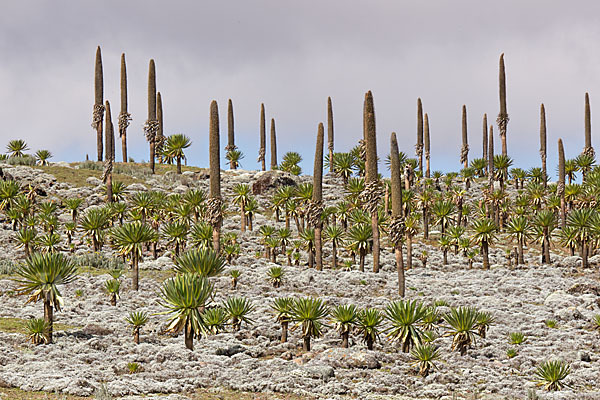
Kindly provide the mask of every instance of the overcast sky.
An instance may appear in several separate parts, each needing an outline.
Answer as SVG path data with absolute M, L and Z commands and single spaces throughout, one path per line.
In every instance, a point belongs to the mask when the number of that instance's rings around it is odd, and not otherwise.
M 233 99 L 236 122 L 236 142 L 245 155 L 241 165 L 248 170 L 257 168 L 259 113 L 261 101 L 265 104 L 267 117 L 276 119 L 279 157 L 290 150 L 301 152 L 305 171 L 311 171 L 317 123 L 326 121 L 326 96 L 332 96 L 335 122 L 336 151 L 347 151 L 362 135 L 362 108 L 365 91 L 373 90 L 380 157 L 388 153 L 390 132 L 398 132 L 401 150 L 413 155 L 416 132 L 416 101 L 419 96 L 430 119 L 433 169 L 458 170 L 461 132 L 461 106 L 467 104 L 469 128 L 470 159 L 481 156 L 482 113 L 493 123 L 498 112 L 498 58 L 505 52 L 508 102 L 508 150 L 518 166 L 528 168 L 539 164 L 539 107 L 543 101 L 547 114 L 550 171 L 555 172 L 557 138 L 563 137 L 568 158 L 577 155 L 584 146 L 584 92 L 589 91 L 593 118 L 600 105 L 600 1 L 538 1 L 506 0 L 501 2 L 463 1 L 247 1 L 91 1 L 32 0 L 5 2 L 0 17 L 0 112 L 2 123 L 2 148 L 11 139 L 24 138 L 33 151 L 46 148 L 54 153 L 54 160 L 78 161 L 96 154 L 95 133 L 90 126 L 93 102 L 94 57 L 97 44 L 101 46 L 104 66 L 105 99 L 110 100 L 114 111 L 119 109 L 119 66 L 121 52 L 126 54 L 129 79 L 129 102 L 133 120 L 129 130 L 129 154 L 137 160 L 148 160 L 148 148 L 141 128 L 146 118 L 147 74 L 149 58 L 156 61 L 157 86 L 163 97 L 165 134 L 184 133 L 194 141 L 188 152 L 190 165 L 208 165 L 208 121 L 210 100 L 217 99 L 221 115 L 222 149 L 226 144 L 226 99 Z M 593 144 L 600 147 L 596 126 L 592 117 Z

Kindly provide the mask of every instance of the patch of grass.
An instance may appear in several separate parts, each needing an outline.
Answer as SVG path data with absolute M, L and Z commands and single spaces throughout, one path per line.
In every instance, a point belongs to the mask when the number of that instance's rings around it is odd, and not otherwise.
M 70 184 L 77 187 L 92 186 L 86 182 L 88 177 L 93 177 L 101 179 L 102 172 L 102 168 L 95 170 L 84 168 L 77 169 L 51 165 L 49 166 L 37 166 L 36 168 L 43 170 L 44 172 L 52 175 L 56 178 L 58 182 Z M 113 182 L 119 181 L 127 185 L 134 183 L 143 183 L 145 182 L 132 176 L 114 172 L 113 175 Z
M 98 276 L 102 275 L 107 274 L 111 271 L 110 269 L 102 268 L 96 268 L 89 266 L 81 266 L 77 268 L 77 273 L 80 274 L 89 274 L 92 276 Z
M 139 273 L 140 279 L 149 279 L 161 282 L 176 275 L 173 270 L 162 270 L 146 269 L 140 268 Z M 88 266 L 82 266 L 77 268 L 78 274 L 89 274 L 92 276 L 110 275 L 110 273 L 114 269 L 102 268 L 96 268 Z M 129 274 L 128 268 L 123 270 L 125 275 Z
M 27 320 L 19 318 L 8 318 L 2 317 L 0 320 L 0 331 L 8 333 L 15 333 L 26 334 L 28 333 L 26 325 Z M 63 331 L 77 328 L 78 327 L 57 323 L 53 323 L 53 331 Z
M 17 267 L 15 263 L 11 260 L 6 259 L 2 259 L 1 261 L 0 259 L 0 278 L 5 276 L 9 276 L 13 274 Z
M 144 279 L 151 279 L 159 282 L 163 282 L 167 279 L 175 276 L 175 272 L 172 270 L 150 270 L 140 269 L 140 277 Z
M 12 400 L 84 400 L 89 398 L 70 395 L 52 393 L 44 392 L 29 392 L 16 388 L 0 388 L 0 398 L 4 399 L 4 398 Z
M 85 268 L 86 267 L 105 270 L 106 269 L 110 270 L 115 269 L 127 269 L 125 264 L 120 257 L 113 257 L 107 256 L 102 253 L 96 252 L 94 253 L 88 253 L 80 256 L 76 256 L 72 259 L 76 266 Z

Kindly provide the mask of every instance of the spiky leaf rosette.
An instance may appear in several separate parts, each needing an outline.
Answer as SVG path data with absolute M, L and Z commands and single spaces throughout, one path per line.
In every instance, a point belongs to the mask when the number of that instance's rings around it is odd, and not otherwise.
M 143 244 L 157 239 L 157 233 L 149 226 L 138 221 L 136 221 L 114 228 L 111 233 L 111 238 L 112 244 L 121 254 L 128 255 L 136 255 L 138 258 L 142 256 Z
M 63 285 L 71 283 L 76 278 L 76 266 L 66 257 L 60 253 L 34 253 L 17 269 L 16 273 L 18 277 L 14 280 L 20 285 L 16 293 L 30 296 L 27 302 L 49 301 L 59 312 L 63 304 L 62 296 L 59 290 L 59 285 Z
M 388 335 L 391 339 L 402 343 L 403 351 L 407 352 L 413 346 L 421 342 L 422 331 L 418 325 L 427 312 L 426 307 L 421 303 L 415 300 L 404 301 L 400 300 L 388 304 L 385 310 L 385 317 L 390 322 L 391 326 L 387 329 Z
M 292 321 L 296 322 L 296 326 L 302 326 L 302 337 L 320 337 L 322 334 L 322 329 L 323 325 L 322 320 L 329 314 L 329 310 L 326 304 L 323 300 L 316 298 L 307 298 L 294 299 L 291 312 Z
M 560 360 L 549 360 L 536 367 L 535 374 L 538 386 L 542 386 L 549 391 L 557 391 L 571 386 L 563 382 L 571 372 L 570 365 Z
M 233 298 L 228 298 L 223 307 L 226 312 L 228 317 L 232 324 L 234 330 L 239 330 L 242 323 L 250 324 L 254 323 L 252 319 L 248 317 L 248 314 L 252 312 L 255 309 L 251 302 L 246 298 L 242 297 L 231 297 Z
M 449 329 L 446 335 L 453 336 L 451 351 L 457 350 L 461 352 L 461 356 L 465 354 L 468 347 L 475 342 L 475 330 L 478 326 L 477 321 L 479 314 L 476 309 L 469 307 L 461 307 L 457 308 L 452 308 L 451 311 L 443 316 L 444 319 L 449 326 Z
M 167 279 L 161 288 L 160 299 L 159 304 L 168 309 L 158 314 L 160 315 L 171 314 L 167 328 L 167 332 L 178 333 L 189 323 L 194 333 L 199 333 L 204 325 L 200 311 L 200 308 L 205 306 L 213 294 L 213 286 L 206 277 L 202 277 L 196 274 L 190 273 L 179 274 L 173 278 Z
M 212 249 L 204 248 L 200 248 L 198 249 L 190 249 L 175 259 L 175 270 L 179 273 L 192 273 L 207 277 L 211 277 L 216 276 L 223 272 L 225 265 L 225 260 L 214 251 Z

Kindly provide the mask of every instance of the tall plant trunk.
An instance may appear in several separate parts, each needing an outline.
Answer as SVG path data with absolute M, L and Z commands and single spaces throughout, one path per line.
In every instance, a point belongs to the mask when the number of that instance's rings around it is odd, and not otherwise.
M 386 183 L 385 185 L 384 202 L 384 214 L 387 215 L 389 214 L 389 198 L 390 194 L 389 191 L 389 187 Z
M 412 235 L 407 234 L 406 237 L 407 242 L 406 243 L 407 248 L 406 253 L 407 254 L 406 259 L 407 259 L 406 266 L 407 269 L 412 269 Z
M 410 341 L 408 340 L 404 340 L 401 347 L 403 352 L 406 353 L 408 353 L 410 350 Z
M 337 269 L 337 246 L 335 242 L 335 240 L 333 240 L 332 243 L 332 269 L 335 270 Z
M 468 167 L 468 153 L 469 149 L 468 145 L 467 124 L 467 114 L 466 105 L 463 105 L 462 110 L 462 145 L 460 157 L 460 161 L 463 165 L 464 169 Z
M 264 104 L 261 103 L 260 120 L 260 144 L 258 161 L 262 162 L 261 163 L 261 170 L 264 171 L 266 170 L 265 158 L 266 150 L 266 130 L 265 111 Z
M 585 269 L 589 267 L 588 263 L 588 245 L 586 241 L 584 241 L 581 247 L 582 269 L 583 268 Z
M 545 258 L 544 262 L 549 264 L 551 262 L 549 249 L 550 247 L 549 234 L 549 230 L 546 226 L 543 229 L 543 234 L 544 254 L 544 258 Z
M 277 152 L 276 135 L 275 122 L 273 118 L 271 119 L 270 132 L 270 151 L 271 149 L 270 166 L 271 170 L 277 169 Z
M 423 173 L 423 129 L 424 131 L 423 122 L 423 111 L 422 102 L 420 98 L 418 98 L 417 103 L 417 135 L 416 154 L 418 161 L 418 167 L 420 172 Z
M 493 130 L 493 126 L 490 126 L 488 140 L 488 183 L 489 195 L 491 196 L 494 190 L 494 147 Z M 494 206 L 493 202 L 489 202 L 489 215 L 495 215 Z
M 344 348 L 349 348 L 349 331 L 343 331 L 341 334 L 342 341 L 341 343 L 341 347 Z
M 122 158 L 124 163 L 128 163 L 127 146 L 127 128 L 129 125 L 131 117 L 128 111 L 128 102 L 127 79 L 126 65 L 124 52 L 121 56 L 120 90 L 121 100 L 121 109 L 118 124 L 121 141 L 122 151 Z
M 240 228 L 241 232 L 245 232 L 246 230 L 246 216 L 245 205 L 242 203 L 240 207 L 241 221 L 241 226 Z
M 426 112 L 424 115 L 424 141 L 425 153 L 426 169 L 425 176 L 426 178 L 430 178 L 430 135 L 429 120 L 428 115 Z
M 309 268 L 314 268 L 314 252 L 311 246 L 308 251 L 308 264 Z
M 181 157 L 177 156 L 176 158 L 177 168 L 177 174 L 181 175 L 182 173 Z
M 561 227 L 563 230 L 566 226 L 566 212 L 565 189 L 565 160 L 564 149 L 562 139 L 558 139 L 558 144 L 559 168 L 559 178 L 557 188 L 557 193 L 560 198 L 560 211 Z
M 373 350 L 373 347 L 374 341 L 369 335 L 366 340 L 367 349 L 369 350 Z
M 103 89 L 103 70 L 101 52 L 100 46 L 98 46 L 96 51 L 95 68 L 95 93 L 94 116 L 94 120 L 93 124 L 96 130 L 97 136 L 97 156 L 98 161 L 103 161 L 103 132 L 102 111 L 104 110 Z
M 544 187 L 547 187 L 547 166 L 546 164 L 547 152 L 546 148 L 547 142 L 546 121 L 544 104 L 542 103 L 540 107 L 540 155 L 542 163 L 543 181 Z
M 156 82 L 155 63 L 152 58 L 149 63 L 148 86 L 148 122 L 149 126 L 156 123 Z M 153 175 L 155 172 L 155 151 L 156 135 L 156 131 L 152 130 L 147 138 L 149 142 L 150 148 L 149 160 L 150 168 Z
M 218 107 L 217 102 L 213 100 L 210 107 L 209 147 L 210 154 L 209 158 L 210 190 L 209 194 L 211 203 L 210 218 L 210 223 L 213 228 L 213 249 L 218 255 L 220 252 L 220 242 L 222 218 L 221 209 L 221 202 L 220 161 L 220 144 Z
M 523 255 L 524 249 L 523 251 L 524 245 L 523 240 L 522 238 L 518 240 L 518 264 L 521 265 L 525 264 L 524 261 L 524 253 Z
M 360 272 L 364 272 L 365 258 L 365 251 L 361 249 L 359 252 L 359 270 Z
M 193 350 L 193 338 L 194 334 L 191 323 L 188 321 L 186 321 L 184 329 L 185 341 L 185 345 L 187 349 L 192 350 Z
M 45 335 L 47 343 L 52 343 L 53 341 L 53 307 L 52 302 L 48 299 L 44 299 L 44 319 L 48 326 L 48 328 Z
M 425 206 L 422 211 L 423 231 L 423 236 L 425 240 L 429 239 L 429 221 L 428 210 Z
M 482 153 L 482 157 L 484 160 L 488 160 L 488 130 L 487 119 L 487 115 L 485 112 L 483 118 L 482 145 L 483 149 Z M 485 173 L 488 174 L 488 167 L 486 163 Z
M 318 128 L 314 163 L 312 203 L 308 210 L 312 213 L 309 217 L 311 224 L 314 228 L 315 240 L 316 264 L 316 268 L 319 272 L 323 269 L 322 256 L 322 223 L 321 219 L 322 209 L 322 186 L 323 164 L 324 129 L 323 123 L 319 123 Z
M 104 167 L 103 176 L 104 183 L 106 184 L 107 199 L 107 203 L 113 203 L 112 182 L 112 172 L 114 156 L 113 147 L 114 137 L 111 108 L 108 99 L 105 103 L 105 112 L 106 110 L 105 119 L 105 135 L 106 159 Z
M 328 97 L 327 115 L 328 135 L 328 149 L 329 159 L 330 173 L 333 174 L 334 172 L 333 164 L 334 144 L 334 127 L 333 114 L 331 97 Z
M 286 321 L 282 321 L 281 324 L 281 340 L 280 338 L 281 343 L 285 343 L 287 342 L 288 334 L 288 324 L 290 324 Z
M 447 256 L 448 250 L 444 249 L 446 250 L 443 250 L 443 265 L 448 265 L 448 260 Z
M 366 184 L 365 191 L 373 191 L 376 195 L 370 197 L 370 202 L 367 206 L 371 215 L 371 221 L 373 245 L 372 244 L 373 262 L 373 272 L 378 274 L 379 270 L 380 244 L 379 239 L 378 215 L 379 189 L 379 182 L 377 160 L 376 129 L 374 105 L 371 90 L 365 94 L 364 109 L 363 135 L 366 142 Z
M 482 255 L 483 265 L 483 269 L 488 270 L 490 269 L 489 258 L 489 252 L 488 245 L 487 241 L 483 241 L 481 244 Z
M 228 101 L 228 144 L 226 148 L 227 152 L 235 150 L 237 148 L 235 144 L 234 121 L 234 117 L 232 101 L 230 98 Z M 234 160 L 230 160 L 230 169 L 237 170 L 237 164 Z
M 591 110 L 589 98 L 589 95 L 586 91 L 585 98 L 585 144 L 584 153 L 585 153 L 594 157 L 595 153 L 592 145 L 591 136 Z
M 509 119 L 507 111 L 506 100 L 506 80 L 505 71 L 504 54 L 502 54 L 500 58 L 499 65 L 499 86 L 500 108 L 500 112 L 497 121 L 499 129 L 501 139 L 502 147 L 502 155 L 507 157 L 507 144 L 506 140 L 507 126 Z
M 303 339 L 303 350 L 306 351 L 310 351 L 311 347 L 311 343 L 310 338 L 311 340 L 310 336 L 304 336 Z
M 155 148 L 155 158 L 158 159 L 159 163 L 162 163 L 163 161 L 162 151 L 164 142 L 164 125 L 163 127 L 164 121 L 163 114 L 162 97 L 160 92 L 157 92 L 156 97 L 156 116 L 158 123 L 158 130 L 156 135 Z
M 138 281 L 139 279 L 138 258 L 137 254 L 134 252 L 132 255 L 132 282 L 133 290 L 138 291 L 139 289 L 139 285 Z
M 402 243 L 400 242 L 394 245 L 394 251 L 398 281 L 398 294 L 401 298 L 405 296 L 405 279 L 404 266 L 402 250 Z
M 134 342 L 135 344 L 139 344 L 140 342 L 140 334 L 139 330 L 136 330 L 134 334 Z
M 379 221 L 377 212 L 373 212 L 371 215 L 372 237 L 373 241 L 372 249 L 373 257 L 373 272 L 378 274 L 379 270 L 379 266 L 380 244 L 380 236 L 378 224 Z

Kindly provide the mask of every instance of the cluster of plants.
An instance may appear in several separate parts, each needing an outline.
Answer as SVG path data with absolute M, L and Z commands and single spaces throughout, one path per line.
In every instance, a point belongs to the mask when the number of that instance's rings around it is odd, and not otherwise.
M 301 168 L 298 164 L 303 160 L 300 154 L 296 152 L 288 152 L 284 154 L 282 161 L 279 165 L 279 169 L 283 171 L 288 172 L 294 175 L 299 175 L 303 172 Z
M 267 224 L 258 228 L 265 251 L 260 254 L 276 264 L 283 255 L 288 266 L 301 264 L 303 250 L 309 267 L 315 266 L 321 230 L 323 242 L 331 246 L 331 266 L 365 270 L 367 255 L 374 251 L 382 233 L 391 247 L 405 246 L 405 269 L 413 266 L 414 242 L 437 243 L 443 254 L 443 264 L 447 264 L 449 251 L 466 259 L 470 268 L 480 256 L 484 268 L 490 268 L 489 250 L 499 239 L 512 241 L 515 247 L 506 251 L 508 265 L 525 263 L 524 252 L 538 246 L 543 263 L 550 263 L 550 247 L 561 247 L 573 254 L 578 250 L 585 268 L 600 244 L 600 214 L 595 200 L 600 189 L 600 168 L 593 157 L 586 153 L 564 163 L 566 186 L 551 184 L 545 170 L 535 167 L 527 171 L 511 167 L 514 161 L 506 155 L 494 155 L 491 172 L 487 160 L 475 159 L 458 173 L 423 172 L 419 161 L 400 152 L 401 210 L 392 209 L 392 182 L 378 175 L 376 179 L 381 192 L 373 212 L 367 192 L 373 188 L 367 177 L 367 165 L 363 146 L 357 146 L 347 153 L 334 153 L 326 157 L 326 164 L 344 183 L 345 197 L 334 204 L 324 204 L 317 223 L 309 221 L 311 209 L 315 204 L 315 187 L 310 183 L 279 187 L 271 197 L 269 210 L 275 222 L 284 222 L 283 228 Z M 194 338 L 216 334 L 230 326 L 234 331 L 252 320 L 247 316 L 254 308 L 246 298 L 234 297 L 221 304 L 210 304 L 215 292 L 209 278 L 222 272 L 225 264 L 233 262 L 240 252 L 237 232 L 226 232 L 218 237 L 219 249 L 214 248 L 215 226 L 207 221 L 208 196 L 203 191 L 192 189 L 183 194 L 167 194 L 156 191 L 126 193 L 124 183 L 109 182 L 107 205 L 82 210 L 83 201 L 68 198 L 59 204 L 51 201 L 38 201 L 34 187 L 22 188 L 14 181 L 0 181 L 0 209 L 11 223 L 19 246 L 23 248 L 27 262 L 18 268 L 22 293 L 31 295 L 30 301 L 44 300 L 45 318 L 30 321 L 31 340 L 35 343 L 52 342 L 52 311 L 60 309 L 61 299 L 56 283 L 69 283 L 78 264 L 94 265 L 111 270 L 112 278 L 104 283 L 113 306 L 119 298 L 122 266 L 102 260 L 103 246 L 113 247 L 132 268 L 133 288 L 138 289 L 138 265 L 144 256 L 154 257 L 166 250 L 171 252 L 177 275 L 165 281 L 161 290 L 161 302 L 170 316 L 168 331 L 175 333 L 184 332 L 186 346 L 192 348 Z M 275 299 L 273 307 L 282 326 L 282 340 L 287 337 L 288 324 L 301 329 L 305 349 L 309 351 L 311 338 L 321 336 L 327 317 L 331 318 L 346 348 L 353 332 L 360 334 L 369 349 L 383 332 L 399 343 L 403 351 L 411 353 L 424 377 L 434 367 L 441 354 L 434 342 L 441 333 L 454 337 L 451 349 L 464 354 L 479 335 L 483 337 L 493 318 L 474 309 L 461 307 L 442 314 L 433 306 L 402 300 L 390 303 L 383 312 L 373 309 L 359 310 L 349 305 L 330 309 L 320 299 Z M 253 231 L 253 218 L 260 208 L 247 183 L 234 186 L 233 204 L 237 206 L 241 219 L 240 232 Z M 183 135 L 168 136 L 157 155 L 162 163 L 176 163 L 179 174 L 185 150 L 192 142 Z M 299 153 L 288 152 L 277 168 L 297 175 L 301 173 Z M 79 245 L 88 245 L 95 255 L 83 260 L 68 260 L 59 251 L 73 250 Z M 149 316 L 138 313 L 127 316 L 136 342 Z M 284 270 L 276 265 L 269 270 L 268 279 L 275 288 L 283 283 Z M 540 378 L 548 368 L 554 368 L 561 382 L 568 373 L 566 365 L 549 365 L 537 371 Z M 399 244 L 391 239 L 392 224 L 402 217 L 402 233 Z M 488 182 L 482 196 L 474 199 L 470 194 L 474 182 L 481 185 L 487 176 Z M 57 273 L 47 273 L 47 282 L 32 282 L 42 268 L 57 268 Z M 12 143 L 11 157 L 22 157 L 26 143 Z M 229 271 L 233 290 L 237 287 L 241 272 L 234 268 Z M 61 224 L 57 217 L 63 209 L 71 214 L 71 221 Z M 233 169 L 240 165 L 231 148 L 227 156 Z M 513 332 L 511 343 L 518 346 L 526 339 Z M 427 267 L 428 253 L 423 251 L 418 257 L 423 267 Z M 507 356 L 516 357 L 516 350 L 508 349 Z M 547 389 L 561 389 L 561 384 L 551 384 Z M 387 156 L 388 167 L 392 169 L 393 157 Z M 582 183 L 574 183 L 581 171 Z M 224 203 L 220 212 L 226 215 L 227 207 Z M 507 190 L 512 181 L 515 191 Z M 547 327 L 556 324 L 546 320 Z
M 410 353 L 422 376 L 427 376 L 441 358 L 441 352 L 436 342 L 441 336 L 452 336 L 451 351 L 457 351 L 464 356 L 469 348 L 475 344 L 476 335 L 485 338 L 488 329 L 495 321 L 491 314 L 468 307 L 450 308 L 449 312 L 441 312 L 436 304 L 427 305 L 415 300 L 399 300 L 391 302 L 382 310 L 374 308 L 360 309 L 350 303 L 331 308 L 319 298 L 292 298 L 286 297 L 273 299 L 271 306 L 281 327 L 281 342 L 288 341 L 289 324 L 293 324 L 292 329 L 301 328 L 304 350 L 310 350 L 311 339 L 321 337 L 329 320 L 341 338 L 341 347 L 349 348 L 352 333 L 358 335 L 369 350 L 372 350 L 375 343 L 380 340 L 381 334 L 386 334 L 390 340 L 397 343 L 403 352 Z
M 6 154 L 0 154 L 0 161 L 2 161 L 12 165 L 26 165 L 30 166 L 37 165 L 48 165 L 49 159 L 52 158 L 52 153 L 47 150 L 39 150 L 33 155 L 25 153 L 29 150 L 27 143 L 21 139 L 17 139 L 13 140 L 10 140 L 6 147 Z

